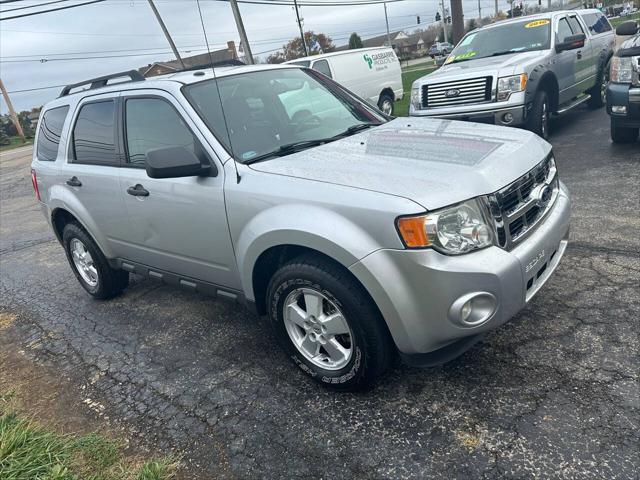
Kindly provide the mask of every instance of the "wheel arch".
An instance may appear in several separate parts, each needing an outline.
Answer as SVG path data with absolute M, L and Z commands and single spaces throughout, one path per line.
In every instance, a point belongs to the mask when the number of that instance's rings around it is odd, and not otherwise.
M 550 71 L 538 72 L 537 69 L 534 69 L 527 85 L 527 93 L 526 97 L 527 103 L 532 102 L 535 97 L 535 94 L 539 91 L 545 91 L 548 97 L 551 111 L 554 112 L 557 110 L 559 103 L 559 85 L 556 77 L 554 73 Z
M 106 238 L 98 232 L 100 231 L 87 212 L 81 205 L 79 210 L 74 209 L 65 204 L 52 206 L 51 211 L 51 224 L 57 239 L 61 244 L 64 227 L 70 222 L 74 222 L 78 224 L 90 235 L 107 258 L 112 258 L 111 251 L 107 247 Z

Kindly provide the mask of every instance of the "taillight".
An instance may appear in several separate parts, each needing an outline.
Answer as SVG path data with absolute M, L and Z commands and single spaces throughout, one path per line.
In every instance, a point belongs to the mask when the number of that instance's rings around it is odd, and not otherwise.
M 31 169 L 31 178 L 33 187 L 38 201 L 41 201 L 41 198 L 38 186 L 36 172 L 34 169 Z

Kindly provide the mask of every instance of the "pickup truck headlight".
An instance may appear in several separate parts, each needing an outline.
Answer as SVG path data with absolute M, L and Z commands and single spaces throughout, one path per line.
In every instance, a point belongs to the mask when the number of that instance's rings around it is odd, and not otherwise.
M 633 75 L 633 66 L 631 57 L 618 57 L 614 56 L 611 61 L 610 72 L 610 81 L 618 83 L 631 83 Z
M 521 74 L 519 75 L 510 76 L 506 77 L 502 77 L 498 79 L 497 90 L 497 100 L 500 101 L 508 100 L 511 94 L 514 93 L 520 92 L 525 90 L 528 78 L 526 74 Z
M 487 223 L 477 200 L 473 199 L 459 204 L 429 213 L 425 215 L 397 218 L 397 228 L 404 243 L 407 248 L 419 248 L 432 247 L 442 253 L 450 255 L 459 255 L 490 246 L 494 244 L 494 237 L 492 228 Z
M 415 83 L 412 87 L 411 92 L 411 96 L 410 100 L 412 105 L 414 109 L 421 109 L 420 86 L 416 84 Z

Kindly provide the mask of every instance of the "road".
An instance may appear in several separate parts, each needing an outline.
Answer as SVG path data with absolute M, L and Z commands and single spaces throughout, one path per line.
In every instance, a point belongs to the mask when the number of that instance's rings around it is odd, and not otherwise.
M 72 379 L 83 399 L 90 398 L 107 422 L 125 422 L 158 452 L 182 451 L 186 474 L 206 478 L 507 478 L 638 479 L 640 428 L 639 354 L 640 282 L 640 144 L 616 147 L 609 142 L 607 114 L 584 108 L 555 122 L 554 144 L 560 175 L 572 192 L 574 204 L 571 243 L 556 273 L 525 310 L 460 358 L 444 366 L 424 370 L 399 366 L 374 390 L 365 394 L 338 394 L 309 383 L 281 353 L 264 320 L 230 304 L 137 278 L 118 299 L 102 302 L 91 300 L 73 277 L 62 250 L 38 211 L 30 183 L 27 151 L 1 156 L 0 311 L 15 314 L 17 319 L 0 331 L 0 349 L 16 349 L 26 358 Z

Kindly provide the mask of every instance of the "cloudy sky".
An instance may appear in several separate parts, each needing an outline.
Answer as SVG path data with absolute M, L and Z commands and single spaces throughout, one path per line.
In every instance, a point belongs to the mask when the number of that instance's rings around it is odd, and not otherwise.
M 62 85 L 114 72 L 137 68 L 156 61 L 171 60 L 173 56 L 146 0 L 108 0 L 101 3 L 17 19 L 0 21 L 0 76 L 11 96 L 15 109 L 19 111 L 39 106 L 58 95 Z M 312 30 L 330 35 L 337 46 L 346 43 L 351 32 L 356 31 L 364 38 L 386 33 L 383 4 L 363 6 L 306 6 L 301 8 L 305 30 Z M 290 6 L 239 4 L 253 52 L 263 58 L 298 34 L 294 10 Z M 182 55 L 186 56 L 206 52 L 206 46 L 196 0 L 154 0 Z M 214 49 L 224 48 L 228 40 L 239 41 L 229 3 L 218 0 L 200 0 L 201 7 L 210 47 Z M 440 0 L 403 0 L 387 4 L 390 29 L 411 31 L 417 28 L 415 15 L 419 14 L 423 25 L 433 21 Z M 0 9 L 3 19 L 20 14 L 38 11 L 88 0 L 68 0 L 34 8 L 25 8 L 52 2 L 54 0 L 14 0 L 3 4 Z M 463 0 L 465 18 L 478 17 L 478 0 Z M 484 17 L 494 10 L 494 0 L 479 0 Z M 506 0 L 499 0 L 502 11 L 508 8 Z M 6 113 L 6 105 L 0 100 L 0 112 Z M 51 86 L 56 88 L 27 91 Z

